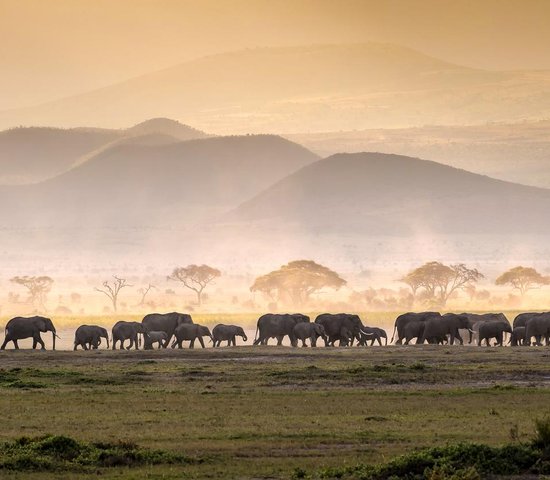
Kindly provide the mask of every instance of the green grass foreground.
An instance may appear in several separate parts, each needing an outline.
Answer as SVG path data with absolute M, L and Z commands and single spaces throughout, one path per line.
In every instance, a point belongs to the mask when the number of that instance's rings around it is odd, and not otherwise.
M 0 353 L 0 408 L 2 412 L 0 460 L 0 476 L 10 478 L 91 478 L 103 473 L 108 478 L 382 478 L 403 475 L 414 463 L 418 470 L 410 473 L 431 478 L 476 478 L 491 470 L 494 474 L 546 473 L 542 446 L 533 447 L 534 420 L 547 413 L 550 399 L 550 350 L 543 348 L 422 347 L 404 347 L 333 349 L 299 349 L 268 347 L 245 347 L 201 350 L 59 352 L 6 351 Z M 473 451 L 505 469 L 489 470 L 487 462 L 467 465 Z

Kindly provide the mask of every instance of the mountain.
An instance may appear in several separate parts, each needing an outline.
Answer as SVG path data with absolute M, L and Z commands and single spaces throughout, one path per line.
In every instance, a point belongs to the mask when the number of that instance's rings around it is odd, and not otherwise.
M 139 136 L 157 134 L 173 137 L 181 141 L 197 139 L 211 137 L 206 133 L 174 120 L 166 118 L 153 118 L 140 123 L 132 127 L 128 128 L 125 132 L 125 136 Z
M 146 227 L 165 225 L 187 226 L 192 222 L 214 212 L 233 207 L 289 174 L 319 158 L 304 148 L 280 137 L 267 135 L 253 136 L 216 137 L 196 140 L 148 145 L 126 141 L 110 147 L 60 175 L 36 184 L 0 187 L 0 201 L 11 207 L 0 211 L 0 227 L 49 227 L 60 228 L 74 226 L 105 228 Z
M 548 135 L 550 128 L 550 120 L 510 123 L 493 123 L 471 126 L 426 126 L 413 128 L 391 129 L 377 129 L 286 135 L 285 137 L 297 142 L 324 157 L 337 153 L 349 153 L 369 151 L 398 154 L 415 157 L 437 159 L 438 162 L 511 182 L 550 188 L 550 139 Z
M 340 232 L 343 236 L 351 234 L 374 236 L 388 235 L 406 237 L 421 233 L 437 235 L 507 235 L 520 232 L 524 235 L 550 233 L 550 226 L 545 220 L 550 207 L 550 190 L 524 186 L 498 180 L 428 161 L 402 156 L 377 153 L 357 153 L 353 154 L 337 154 L 309 165 L 285 178 L 231 212 L 224 220 L 230 224 L 243 224 L 249 228 L 264 225 L 281 230 L 297 227 L 303 232 L 318 234 Z
M 327 131 L 434 124 L 470 124 L 483 122 L 538 118 L 550 115 L 550 71 L 523 71 L 504 72 L 479 70 L 452 64 L 404 47 L 388 44 L 368 43 L 362 44 L 250 49 L 205 57 L 84 94 L 58 100 L 36 107 L 0 112 L 0 126 L 28 124 L 71 126 L 85 121 L 89 124 L 116 127 L 153 117 L 185 118 L 194 125 L 213 132 L 301 132 L 306 125 L 309 131 Z
M 158 144 L 209 137 L 205 133 L 170 119 L 151 119 L 126 129 L 116 130 L 85 128 L 64 129 L 45 127 L 16 128 L 0 132 L 0 184 L 16 184 L 35 183 L 59 174 L 118 143 Z

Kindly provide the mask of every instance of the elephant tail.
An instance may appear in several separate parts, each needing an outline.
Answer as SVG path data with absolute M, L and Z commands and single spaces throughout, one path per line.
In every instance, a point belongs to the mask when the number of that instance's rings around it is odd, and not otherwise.
M 390 343 L 393 343 L 394 341 L 395 336 L 397 327 L 397 323 L 396 325 L 395 323 L 393 332 L 392 337 Z M 386 345 L 387 343 L 387 336 L 386 338 Z

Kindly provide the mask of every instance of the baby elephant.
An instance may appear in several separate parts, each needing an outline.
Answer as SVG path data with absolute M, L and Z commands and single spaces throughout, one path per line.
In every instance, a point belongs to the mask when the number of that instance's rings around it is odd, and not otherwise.
M 152 331 L 148 332 L 146 337 L 145 335 L 144 342 L 144 349 L 149 350 L 153 349 L 153 344 L 156 343 L 158 344 L 158 349 L 165 348 L 167 347 L 168 338 L 168 334 L 163 331 Z
M 310 339 L 311 346 L 316 347 L 317 338 L 322 337 L 327 343 L 326 337 L 326 333 L 323 325 L 315 323 L 302 322 L 295 325 L 293 332 L 296 339 L 302 341 L 302 347 L 307 347 L 306 343 L 306 339 Z
M 107 348 L 109 348 L 109 344 L 108 333 L 106 329 L 102 327 L 94 325 L 80 325 L 75 332 L 74 347 L 75 352 L 78 346 L 85 350 L 92 349 L 97 349 L 101 343 L 101 338 L 105 338 L 107 343 Z
M 236 346 L 236 336 L 240 336 L 245 343 L 247 341 L 247 337 L 242 327 L 233 325 L 218 324 L 213 328 L 212 332 L 213 346 L 217 347 L 221 346 L 221 341 L 227 341 L 227 346 Z
M 526 345 L 525 338 L 526 331 L 526 327 L 522 326 L 521 327 L 517 327 L 513 328 L 513 331 L 511 335 L 510 342 L 511 346 L 521 346 Z
M 198 339 L 203 349 L 205 346 L 202 336 L 207 336 L 212 339 L 211 333 L 208 327 L 195 324 L 180 324 L 176 329 L 174 333 L 176 338 L 170 347 L 174 348 L 177 347 L 182 349 L 182 341 L 190 341 L 189 348 L 194 348 L 194 343 L 196 339 Z

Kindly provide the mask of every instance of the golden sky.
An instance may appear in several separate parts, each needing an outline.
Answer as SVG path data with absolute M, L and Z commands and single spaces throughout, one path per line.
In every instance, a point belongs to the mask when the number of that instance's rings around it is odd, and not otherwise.
M 490 69 L 550 69 L 550 1 L 542 0 L 256 0 L 0 0 L 0 109 L 15 108 L 81 92 L 169 66 L 202 55 L 237 49 L 270 46 L 379 41 L 404 45 L 455 63 Z

